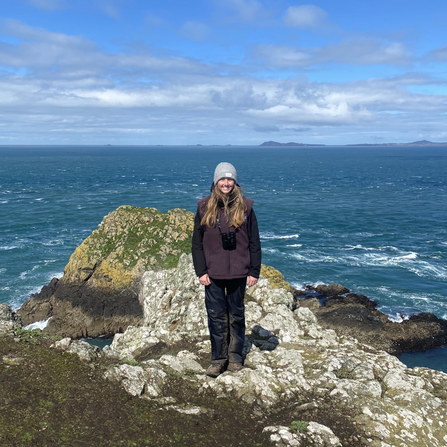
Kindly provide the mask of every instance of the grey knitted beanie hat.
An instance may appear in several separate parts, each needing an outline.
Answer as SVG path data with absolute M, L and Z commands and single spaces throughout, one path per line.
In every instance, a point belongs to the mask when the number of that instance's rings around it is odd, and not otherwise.
M 214 175 L 214 185 L 216 185 L 219 180 L 223 178 L 226 178 L 233 179 L 237 185 L 237 173 L 235 168 L 232 164 L 225 162 L 223 162 L 218 164 L 215 170 Z

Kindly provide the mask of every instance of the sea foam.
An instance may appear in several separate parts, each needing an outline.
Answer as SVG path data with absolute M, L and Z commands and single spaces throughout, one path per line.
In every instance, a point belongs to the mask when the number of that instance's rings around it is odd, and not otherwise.
M 38 329 L 42 330 L 46 328 L 48 324 L 52 317 L 51 317 L 46 320 L 44 320 L 32 323 L 24 327 L 24 329 L 31 330 Z

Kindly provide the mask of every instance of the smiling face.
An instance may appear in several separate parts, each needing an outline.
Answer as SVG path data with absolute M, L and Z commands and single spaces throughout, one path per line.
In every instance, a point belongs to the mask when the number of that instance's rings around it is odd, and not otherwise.
M 226 178 L 222 178 L 217 182 L 217 186 L 222 193 L 227 196 L 232 192 L 234 188 L 235 182 L 233 179 Z

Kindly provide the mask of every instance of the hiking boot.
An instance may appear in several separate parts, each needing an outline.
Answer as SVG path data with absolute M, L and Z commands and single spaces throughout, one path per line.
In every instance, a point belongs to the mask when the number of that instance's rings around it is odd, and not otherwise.
M 227 371 L 233 372 L 237 372 L 243 369 L 243 365 L 240 363 L 235 363 L 231 362 L 228 364 Z
M 214 364 L 212 364 L 207 368 L 206 373 L 207 376 L 215 378 L 219 376 L 224 370 L 224 364 L 218 363 Z

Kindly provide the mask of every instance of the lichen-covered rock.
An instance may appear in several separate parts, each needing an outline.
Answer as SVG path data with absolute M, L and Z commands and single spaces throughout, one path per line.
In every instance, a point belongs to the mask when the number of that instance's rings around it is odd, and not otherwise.
M 152 333 L 165 343 L 171 344 L 189 339 L 202 340 L 208 337 L 207 316 L 204 300 L 204 288 L 199 282 L 195 274 L 191 256 L 182 255 L 179 260 L 177 268 L 172 270 L 164 270 L 156 272 L 150 271 L 143 274 L 141 285 L 140 299 L 144 310 L 144 325 L 151 329 Z
M 75 354 L 83 361 L 87 362 L 91 362 L 96 360 L 100 354 L 101 350 L 97 347 L 90 344 L 84 341 L 80 341 L 76 340 L 74 341 L 67 337 L 61 340 L 55 342 L 52 346 L 56 348 L 70 353 Z
M 261 276 L 269 281 L 272 288 L 283 289 L 293 294 L 296 292 L 295 288 L 288 283 L 288 282 L 284 280 L 284 277 L 281 272 L 280 272 L 271 266 L 261 265 Z
M 146 270 L 157 270 L 176 266 L 181 253 L 190 252 L 193 223 L 193 214 L 184 210 L 174 209 L 165 214 L 153 208 L 137 208 L 129 206 L 122 206 L 108 215 L 99 226 L 74 252 L 64 270 L 64 276 L 60 279 L 54 279 L 37 294 L 25 302 L 19 312 L 25 325 L 52 317 L 44 331 L 49 334 L 73 338 L 108 336 L 124 331 L 129 326 L 140 326 L 143 321 L 143 311 L 138 298 L 140 278 Z
M 333 433 L 331 429 L 323 425 L 313 422 L 309 422 L 311 423 L 303 425 L 302 431 L 295 431 L 290 428 L 283 426 L 271 426 L 265 427 L 263 431 L 270 434 L 270 440 L 275 447 L 287 447 L 285 446 L 298 447 L 302 446 L 311 447 L 343 447 L 338 437 Z
M 144 389 L 146 381 L 145 380 L 145 372 L 143 368 L 139 366 L 133 366 L 125 364 L 110 368 L 105 372 L 104 377 L 109 380 L 119 382 L 128 393 L 134 396 L 139 396 L 143 394 Z
M 111 345 L 103 348 L 104 354 L 110 357 L 116 357 L 122 360 L 129 360 L 138 359 L 146 353 L 152 348 L 160 343 L 159 339 L 153 335 L 151 330 L 146 327 L 137 328 L 129 327 L 124 334 L 116 334 Z
M 20 318 L 16 313 L 12 311 L 11 307 L 4 303 L 0 303 L 0 335 L 9 335 L 13 334 L 15 328 L 19 328 L 23 326 Z
M 142 278 L 140 298 L 144 311 L 145 327 L 131 328 L 123 334 L 118 334 L 110 348 L 117 357 L 129 359 L 133 357 L 139 359 L 142 370 L 136 376 L 136 394 L 147 398 L 166 399 L 173 396 L 165 395 L 166 385 L 172 377 L 183 380 L 199 394 L 207 395 L 211 393 L 221 399 L 230 398 L 239 400 L 246 405 L 251 405 L 264 415 L 274 414 L 287 408 L 294 416 L 282 426 L 271 429 L 271 436 L 276 445 L 339 446 L 344 442 L 351 446 L 445 447 L 447 436 L 447 374 L 422 368 L 408 369 L 394 356 L 361 343 L 351 336 L 339 336 L 334 330 L 321 327 L 312 311 L 306 307 L 294 308 L 292 294 L 284 289 L 273 288 L 267 279 L 261 278 L 257 285 L 247 290 L 247 333 L 245 347 L 245 367 L 237 373 L 225 372 L 216 379 L 206 377 L 200 359 L 210 351 L 204 302 L 204 289 L 195 278 L 191 256 L 183 255 L 175 269 L 145 273 Z M 295 418 L 306 422 L 306 429 L 301 432 L 287 429 Z M 170 350 L 170 354 L 152 355 L 157 339 Z M 177 355 L 172 353 L 176 346 L 182 346 Z M 124 379 L 132 381 L 130 373 L 123 374 Z M 348 428 L 351 434 L 346 438 Z

